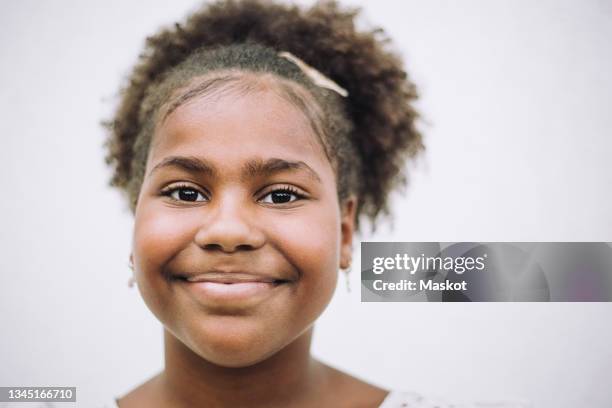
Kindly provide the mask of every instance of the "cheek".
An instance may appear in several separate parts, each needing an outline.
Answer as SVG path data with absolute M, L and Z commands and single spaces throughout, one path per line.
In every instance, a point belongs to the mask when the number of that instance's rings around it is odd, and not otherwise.
M 302 217 L 292 217 L 284 222 L 270 222 L 271 227 L 270 234 L 271 241 L 276 242 L 283 255 L 301 274 L 295 293 L 297 301 L 294 305 L 296 309 L 292 314 L 303 318 L 308 321 L 313 321 L 320 315 L 331 300 L 336 287 L 339 263 L 340 233 L 339 218 L 331 208 L 320 209 L 316 214 L 309 214 Z
M 145 267 L 141 269 L 145 274 L 151 269 L 164 263 L 189 239 L 190 235 L 189 220 L 184 217 L 172 217 L 172 210 L 166 211 L 154 208 L 155 206 L 152 205 L 147 207 L 143 206 L 136 212 L 133 243 L 134 249 L 134 255 L 140 266 Z
M 161 321 L 161 314 L 168 307 L 165 303 L 169 298 L 170 286 L 164 276 L 164 266 L 186 246 L 192 236 L 191 230 L 193 225 L 187 217 L 173 217 L 171 209 L 157 208 L 153 205 L 143 205 L 136 210 L 133 240 L 133 249 L 135 274 L 139 289 L 145 302 Z

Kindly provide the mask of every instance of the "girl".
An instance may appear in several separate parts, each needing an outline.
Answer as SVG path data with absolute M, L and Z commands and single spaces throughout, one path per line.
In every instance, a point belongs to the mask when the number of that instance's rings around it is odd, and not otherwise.
M 365 382 L 314 359 L 309 353 L 314 322 L 327 306 L 336 287 L 338 269 L 350 269 L 354 234 L 360 231 L 359 217 L 367 217 L 374 224 L 380 214 L 388 214 L 387 201 L 389 191 L 406 183 L 402 169 L 407 158 L 414 156 L 424 147 L 415 126 L 416 114 L 412 104 L 417 95 L 397 56 L 386 50 L 383 31 L 358 32 L 353 25 L 358 11 L 341 9 L 335 2 L 320 3 L 308 10 L 258 0 L 222 1 L 204 7 L 184 22 L 148 38 L 146 48 L 121 94 L 121 103 L 109 127 L 107 161 L 113 170 L 112 184 L 125 192 L 135 217 L 131 260 L 135 281 L 146 304 L 164 326 L 165 370 L 107 406 L 116 407 L 422 407 L 426 402 L 416 394 L 389 390 Z

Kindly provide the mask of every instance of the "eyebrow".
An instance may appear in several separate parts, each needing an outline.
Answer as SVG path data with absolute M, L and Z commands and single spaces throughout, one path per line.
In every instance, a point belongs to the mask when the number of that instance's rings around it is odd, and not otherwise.
M 311 178 L 320 183 L 322 182 L 320 177 L 312 168 L 302 161 L 293 161 L 277 158 L 271 158 L 266 160 L 260 159 L 254 159 L 250 160 L 243 165 L 241 171 L 241 179 L 243 180 L 260 176 L 270 176 L 281 172 L 290 171 L 305 171 Z M 191 156 L 169 156 L 164 159 L 153 167 L 149 174 L 149 176 L 154 172 L 162 168 L 171 167 L 177 167 L 192 173 L 201 173 L 213 178 L 217 177 L 221 172 L 211 163 L 207 160 Z

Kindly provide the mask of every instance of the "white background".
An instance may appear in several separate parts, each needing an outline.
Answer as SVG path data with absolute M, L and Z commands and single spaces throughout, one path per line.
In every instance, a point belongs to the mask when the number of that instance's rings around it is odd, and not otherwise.
M 110 175 L 103 162 L 101 119 L 108 118 L 115 104 L 115 92 L 141 49 L 145 36 L 185 15 L 198 4 L 190 0 L 1 2 L 0 8 L 0 169 L 2 192 L 0 203 L 0 385 L 78 386 L 79 406 L 86 407 L 124 393 L 162 369 L 162 329 L 134 289 L 127 287 L 132 218 L 119 194 L 106 186 Z M 379 1 L 365 4 L 366 23 L 381 24 L 391 35 L 422 95 L 418 106 L 428 124 L 421 123 L 428 150 L 420 161 L 410 167 L 413 180 L 406 196 L 394 195 L 395 227 L 364 236 L 363 240 L 398 241 L 612 241 L 611 193 L 612 114 L 612 2 L 608 1 Z M 612 407 L 612 350 L 611 303 L 465 304 L 360 303 L 358 263 L 354 267 L 349 296 L 341 279 L 335 298 L 317 324 L 312 352 L 324 361 L 384 387 L 417 391 L 454 400 L 504 398 L 529 399 L 541 408 Z

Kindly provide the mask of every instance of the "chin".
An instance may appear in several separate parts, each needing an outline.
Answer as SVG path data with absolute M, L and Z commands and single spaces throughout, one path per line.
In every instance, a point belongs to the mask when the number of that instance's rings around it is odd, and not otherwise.
M 205 328 L 200 327 L 194 335 L 190 336 L 189 346 L 193 351 L 204 359 L 214 364 L 225 367 L 247 367 L 262 361 L 274 354 L 282 348 L 282 342 L 278 336 L 280 331 L 272 328 L 262 329 L 250 324 L 223 321 L 213 323 L 209 321 Z M 274 332 L 277 341 L 271 337 Z M 226 318 L 221 320 L 230 320 Z

